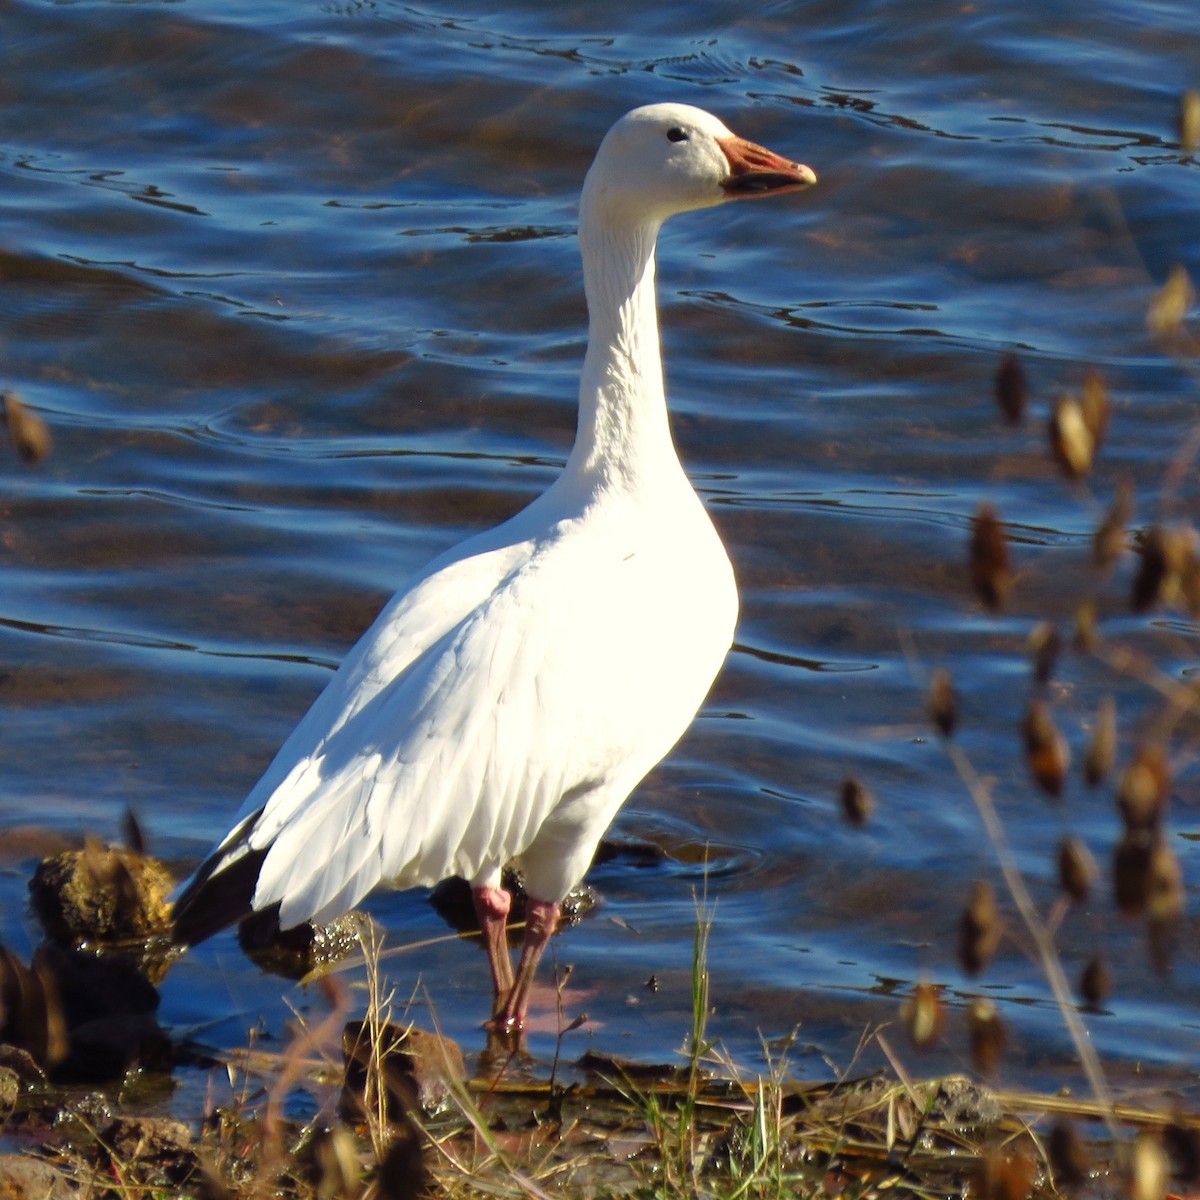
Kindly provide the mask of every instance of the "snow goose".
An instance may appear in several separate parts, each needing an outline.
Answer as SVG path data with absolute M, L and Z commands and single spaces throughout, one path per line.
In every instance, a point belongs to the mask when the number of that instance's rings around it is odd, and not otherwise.
M 705 697 L 731 645 L 738 605 L 734 575 L 724 547 L 677 457 L 668 427 L 654 281 L 656 239 L 666 217 L 736 198 L 797 191 L 816 182 L 813 171 L 732 134 L 716 117 L 689 105 L 657 104 L 631 110 L 605 136 L 583 186 L 578 226 L 590 327 L 580 386 L 577 437 L 564 470 L 550 488 L 514 518 L 445 552 L 383 609 L 283 746 L 224 837 L 181 890 L 174 915 L 176 940 L 192 945 L 251 912 L 277 905 L 282 928 L 334 919 L 380 884 L 409 889 L 457 875 L 469 880 L 489 958 L 494 994 L 491 1027 L 509 1031 L 522 1026 L 537 965 L 558 920 L 560 900 L 584 877 L 599 840 L 632 789 L 681 737 Z M 501 868 L 520 857 L 529 898 L 523 947 L 514 976 L 505 933 L 510 897 L 500 886 Z

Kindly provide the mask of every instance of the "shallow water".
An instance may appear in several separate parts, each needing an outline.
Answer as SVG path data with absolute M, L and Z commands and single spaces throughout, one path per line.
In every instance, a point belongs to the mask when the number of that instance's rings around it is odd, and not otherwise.
M 0 455 L 0 629 L 2 941 L 22 950 L 34 939 L 24 891 L 39 836 L 117 835 L 126 804 L 181 873 L 208 847 L 340 657 L 394 589 L 441 548 L 510 514 L 548 484 L 569 450 L 585 320 L 574 234 L 576 193 L 594 147 L 613 118 L 634 104 L 674 98 L 713 109 L 738 131 L 814 166 L 822 182 L 806 195 L 679 217 L 663 236 L 658 277 L 676 441 L 735 559 L 744 605 L 736 645 L 699 721 L 621 813 L 614 834 L 668 849 L 663 863 L 619 855 L 589 876 L 603 905 L 554 944 L 557 965 L 574 964 L 564 1011 L 591 1017 L 565 1044 L 663 1061 L 688 1030 L 696 895 L 714 903 L 712 1034 L 750 1064 L 797 1029 L 795 1069 L 816 1076 L 849 1065 L 864 1027 L 895 1019 L 899 999 L 920 976 L 945 985 L 956 1014 L 971 994 L 993 996 L 1011 1027 L 1006 1081 L 1047 1087 L 1074 1077 L 1073 1054 L 1046 985 L 1016 932 L 982 981 L 967 981 L 954 962 L 958 913 L 971 881 L 997 871 L 968 797 L 923 718 L 923 679 L 933 664 L 952 669 L 964 704 L 962 744 L 995 788 L 1009 837 L 1042 905 L 1054 898 L 1054 852 L 1064 827 L 1086 839 L 1106 869 L 1119 831 L 1108 794 L 1089 794 L 1074 775 L 1064 805 L 1047 805 L 1027 780 L 1016 731 L 1029 691 L 1025 639 L 1037 618 L 1069 619 L 1081 594 L 1100 586 L 1106 631 L 1180 679 L 1195 670 L 1196 624 L 1175 615 L 1128 616 L 1129 560 L 1103 585 L 1087 574 L 1089 533 L 1123 473 L 1138 485 L 1138 522 L 1195 515 L 1198 488 L 1190 460 L 1171 496 L 1160 495 L 1167 465 L 1194 428 L 1197 374 L 1146 335 L 1144 310 L 1174 262 L 1200 276 L 1200 163 L 1179 149 L 1173 120 L 1179 92 L 1200 82 L 1200 9 L 1180 3 L 930 5 L 729 3 L 419 7 L 385 3 L 0 4 L 0 377 L 51 423 L 54 453 L 36 470 Z M 1187 1080 L 1200 1051 L 1200 938 L 1190 916 L 1170 975 L 1150 971 L 1139 929 L 1100 896 L 1060 933 L 1069 976 L 1097 949 L 1112 963 L 1118 991 L 1087 1026 L 1112 1072 L 1158 1087 Z M 313 997 L 256 971 L 225 935 L 189 955 L 165 984 L 161 1020 L 219 1046 L 239 1045 L 260 1014 L 272 1033 Z M 1049 401 L 1099 366 L 1117 400 L 1113 428 L 1090 488 L 1067 486 L 1047 462 L 1040 429 Z M 436 943 L 388 963 L 403 996 L 421 982 L 446 1029 L 477 1049 L 486 998 L 482 955 L 461 943 Z M 1117 693 L 1127 746 L 1156 709 L 1148 688 L 1070 654 L 1050 692 L 1078 758 L 1099 695 Z M 968 593 L 963 566 L 971 515 L 986 497 L 1013 527 L 1020 580 L 1011 612 L 986 615 Z M 1033 382 L 1035 415 L 1015 432 L 999 421 L 990 384 L 1001 353 L 1019 347 Z M 392 946 L 447 932 L 421 892 L 372 899 Z M 1182 756 L 1170 833 L 1194 898 L 1199 865 L 1194 771 Z M 880 810 L 865 832 L 841 823 L 835 795 L 847 772 L 873 788 Z M 945 1048 L 913 1069 L 957 1067 L 967 1060 L 959 1017 Z M 552 1015 L 529 1038 L 535 1056 L 553 1055 Z

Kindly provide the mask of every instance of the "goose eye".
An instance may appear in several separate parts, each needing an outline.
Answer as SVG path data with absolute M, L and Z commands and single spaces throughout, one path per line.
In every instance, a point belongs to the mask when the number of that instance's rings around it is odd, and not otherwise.
M 687 140 L 689 136 L 686 130 L 680 127 L 672 127 L 667 132 L 668 139 L 673 142 L 679 142 Z

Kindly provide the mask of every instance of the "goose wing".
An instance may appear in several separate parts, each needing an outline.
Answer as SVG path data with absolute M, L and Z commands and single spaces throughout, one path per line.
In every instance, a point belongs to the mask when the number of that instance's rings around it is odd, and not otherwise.
M 493 584 L 481 601 L 438 620 L 427 608 L 445 596 L 437 573 L 382 616 L 302 723 L 249 799 L 240 824 L 214 855 L 213 876 L 242 860 L 252 875 L 254 908 L 279 903 L 282 926 L 341 915 L 381 881 L 404 887 L 433 883 L 455 873 L 473 881 L 496 881 L 503 863 L 527 850 L 553 814 L 537 858 L 539 879 L 549 890 L 570 887 L 584 871 L 596 840 L 634 784 L 674 744 L 699 705 L 728 647 L 736 601 L 720 608 L 720 621 L 710 629 L 707 605 L 696 605 L 697 585 L 670 544 L 636 554 L 639 537 L 624 525 L 574 538 L 569 525 L 543 540 L 448 567 L 467 593 L 483 579 Z
M 245 800 L 230 831 L 179 890 L 174 909 L 175 935 L 182 943 L 196 943 L 248 913 L 264 854 L 264 830 L 281 830 L 306 810 L 311 790 L 328 777 L 327 751 L 335 747 L 346 760 L 350 743 L 347 725 L 357 725 L 361 714 L 376 703 L 381 692 L 395 684 L 452 629 L 481 604 L 528 555 L 528 547 L 520 541 L 493 537 L 490 542 L 466 543 L 453 555 L 435 561 L 413 587 L 393 598 L 359 640 L 283 745 Z

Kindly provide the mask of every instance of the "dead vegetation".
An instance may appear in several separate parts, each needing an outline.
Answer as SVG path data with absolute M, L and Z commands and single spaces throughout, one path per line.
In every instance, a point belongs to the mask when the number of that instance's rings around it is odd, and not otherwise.
M 706 1036 L 708 912 L 702 908 L 697 923 L 693 1025 L 683 1063 L 652 1066 L 589 1053 L 570 1067 L 567 1081 L 516 1078 L 502 1056 L 496 1074 L 468 1074 L 459 1048 L 441 1036 L 412 1029 L 393 1009 L 394 997 L 380 970 L 381 940 L 364 933 L 366 1017 L 348 1020 L 361 998 L 343 983 L 324 983 L 325 1013 L 313 1024 L 298 1017 L 282 1051 L 253 1044 L 213 1068 L 228 1074 L 233 1098 L 207 1111 L 198 1129 L 164 1117 L 132 1115 L 147 1101 L 134 1074 L 102 1094 L 51 1089 L 32 1058 L 4 1057 L 0 1085 L 12 1077 L 5 1131 L 38 1152 L 0 1157 L 0 1188 L 6 1197 L 98 1197 L 193 1196 L 207 1200 L 247 1200 L 280 1195 L 306 1200 L 405 1200 L 409 1197 L 707 1197 L 724 1200 L 793 1196 L 969 1196 L 1007 1198 L 1126 1194 L 1160 1200 L 1173 1179 L 1187 1187 L 1200 1179 L 1200 1116 L 1132 1103 L 993 1090 L 965 1077 L 912 1081 L 883 1030 L 867 1034 L 893 1058 L 895 1073 L 862 1076 L 850 1068 L 833 1082 L 803 1083 L 792 1078 L 785 1057 L 757 1076 L 740 1071 Z M 297 1090 L 317 1100 L 317 1111 L 304 1121 L 288 1115 Z

